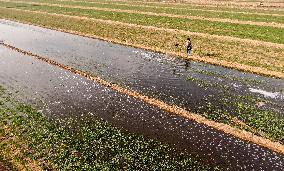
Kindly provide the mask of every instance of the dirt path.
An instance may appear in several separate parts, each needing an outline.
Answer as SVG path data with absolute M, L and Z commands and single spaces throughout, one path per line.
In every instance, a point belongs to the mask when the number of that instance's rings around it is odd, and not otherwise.
M 87 7 L 82 6 L 64 5 L 55 4 L 45 3 L 31 2 L 21 1 L 17 1 L 1 0 L 1 2 L 15 2 L 29 4 L 38 5 L 42 5 L 54 7 L 61 7 L 68 8 L 83 9 L 94 10 L 112 12 L 122 12 L 132 14 L 140 14 L 154 16 L 160 16 L 176 18 L 180 18 L 196 20 L 201 20 L 213 22 L 221 22 L 226 23 L 243 24 L 260 26 L 266 26 L 278 28 L 284 28 L 284 24 L 278 23 L 261 22 L 249 21 L 235 20 L 229 19 L 213 18 L 209 18 L 194 16 L 177 15 L 171 14 L 161 13 L 145 12 L 130 10 L 126 10 L 107 8 Z

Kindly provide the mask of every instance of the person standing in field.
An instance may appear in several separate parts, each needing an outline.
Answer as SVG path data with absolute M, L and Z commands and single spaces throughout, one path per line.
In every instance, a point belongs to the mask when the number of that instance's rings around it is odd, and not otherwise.
M 192 48 L 192 43 L 190 39 L 191 38 L 187 38 L 187 55 L 190 56 Z
M 189 57 L 191 54 L 192 47 L 192 43 L 190 39 L 191 38 L 187 38 L 187 55 L 189 56 L 184 58 L 185 64 L 185 66 L 186 70 L 189 66 L 190 62 Z

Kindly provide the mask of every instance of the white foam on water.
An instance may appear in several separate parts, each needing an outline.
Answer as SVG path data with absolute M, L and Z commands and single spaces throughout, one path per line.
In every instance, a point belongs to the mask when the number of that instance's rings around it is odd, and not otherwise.
M 282 94 L 279 92 L 269 92 L 264 90 L 252 88 L 249 88 L 249 92 L 250 91 L 254 93 L 258 93 L 264 95 L 266 97 L 275 98 L 273 99 L 278 98 L 284 98 Z
M 243 86 L 235 83 L 233 83 L 232 86 L 236 88 L 242 87 Z

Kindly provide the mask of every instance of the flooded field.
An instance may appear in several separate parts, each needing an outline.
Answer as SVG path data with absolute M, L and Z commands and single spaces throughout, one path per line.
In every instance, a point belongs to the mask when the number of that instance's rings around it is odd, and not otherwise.
M 280 79 L 274 79 L 246 73 L 224 68 L 191 61 L 188 65 L 181 60 L 161 54 L 101 41 L 49 30 L 37 27 L 20 24 L 14 22 L 1 20 L 1 28 L 0 37 L 6 42 L 18 47 L 42 56 L 46 56 L 53 60 L 95 75 L 107 80 L 162 100 L 185 108 L 193 112 L 201 113 L 210 111 L 206 106 L 209 102 L 224 108 L 234 115 L 234 110 L 227 109 L 226 101 L 236 99 L 243 99 L 248 96 L 255 99 L 260 99 L 267 102 L 262 108 L 270 108 L 277 111 L 282 117 L 284 106 L 284 81 Z
M 0 39 L 7 43 L 19 48 L 47 57 L 58 62 L 100 77 L 106 80 L 164 101 L 168 103 L 180 106 L 190 111 L 202 114 L 210 118 L 212 110 L 219 110 L 219 113 L 226 112 L 230 115 L 235 116 L 247 109 L 239 108 L 240 104 L 250 105 L 265 111 L 273 111 L 279 118 L 283 118 L 284 100 L 283 90 L 284 86 L 283 80 L 264 77 L 191 61 L 188 65 L 180 60 L 164 55 L 139 49 L 118 45 L 98 40 L 91 39 L 3 20 L 0 21 Z M 284 156 L 271 151 L 258 145 L 249 143 L 206 126 L 169 113 L 135 98 L 117 92 L 85 78 L 60 68 L 21 54 L 0 45 L 0 83 L 10 90 L 17 93 L 18 98 L 33 104 L 43 111 L 48 117 L 54 120 L 71 116 L 79 121 L 94 116 L 98 116 L 129 132 L 137 133 L 175 145 L 178 149 L 200 155 L 210 163 L 214 165 L 221 165 L 230 169 L 249 169 L 257 168 L 265 170 L 282 170 L 284 163 Z M 216 120 L 226 120 L 223 118 L 212 118 Z
M 141 133 L 151 138 L 156 138 L 165 142 L 174 144 L 180 149 L 185 149 L 190 152 L 198 154 L 207 159 L 209 163 L 214 164 L 222 165 L 229 168 L 242 167 L 256 167 L 268 169 L 273 168 L 277 169 L 283 167 L 284 160 L 283 156 L 254 144 L 250 144 L 239 139 L 226 135 L 206 126 L 190 121 L 178 116 L 173 115 L 123 94 L 119 94 L 112 90 L 101 86 L 95 82 L 63 70 L 40 61 L 36 61 L 32 58 L 28 56 L 24 56 L 1 47 L 0 51 L 2 55 L 0 64 L 1 68 L 0 76 L 1 84 L 8 88 L 18 92 L 18 97 L 24 98 L 25 96 L 26 100 L 37 104 L 45 114 L 54 119 L 58 119 L 71 116 L 77 119 L 78 121 L 86 119 L 84 115 L 88 117 L 93 116 L 98 116 L 112 123 L 116 126 L 123 128 L 131 132 Z M 260 158 L 264 162 L 259 162 Z

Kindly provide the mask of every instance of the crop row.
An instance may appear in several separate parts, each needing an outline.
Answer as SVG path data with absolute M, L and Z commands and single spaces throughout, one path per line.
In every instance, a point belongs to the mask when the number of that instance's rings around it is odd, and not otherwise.
M 189 31 L 193 32 L 206 33 L 215 35 L 230 36 L 237 37 L 245 39 L 249 39 L 258 40 L 276 43 L 284 44 L 284 31 L 282 28 L 278 28 L 263 26 L 246 25 L 229 23 L 215 22 L 210 22 L 202 20 L 193 20 L 189 19 L 168 17 L 156 16 L 151 16 L 142 14 L 138 14 L 122 12 L 101 11 L 97 10 L 82 9 L 51 6 L 37 5 L 31 5 L 23 3 L 12 3 L 2 2 L 1 5 L 3 6 L 17 8 L 32 10 L 37 10 L 49 12 L 54 13 L 59 13 L 69 15 L 77 16 L 81 16 L 99 19 L 116 21 L 147 26 L 153 26 L 163 28 L 175 29 Z
M 134 10 L 140 12 L 149 12 L 171 14 L 178 15 L 195 16 L 211 18 L 223 18 L 237 20 L 248 21 L 265 22 L 284 23 L 284 15 L 282 16 L 263 15 L 259 14 L 246 14 L 222 12 L 222 11 L 203 10 L 190 8 L 185 9 L 181 8 L 174 8 L 176 9 L 150 6 L 131 5 L 125 4 L 106 3 L 94 2 L 91 3 L 87 2 L 63 1 L 59 1 L 53 0 L 55 1 L 43 0 L 30 0 L 26 2 L 41 2 L 54 4 L 67 5 L 77 6 L 88 7 L 109 8 L 113 9 L 130 10 Z
M 217 9 L 223 11 L 240 12 L 257 13 L 276 14 L 284 14 L 284 10 L 278 9 L 268 8 L 245 8 L 235 7 L 229 6 L 231 7 L 225 6 L 214 6 L 216 5 L 211 6 L 210 4 L 208 5 L 196 5 L 188 3 L 163 3 L 159 2 L 133 1 L 125 0 L 121 1 L 105 0 L 74 0 L 72 1 L 81 2 L 87 2 L 91 3 L 98 2 L 121 4 L 132 5 L 148 6 L 159 7 L 181 8 L 182 9 L 186 8 L 193 9 L 215 10 Z

